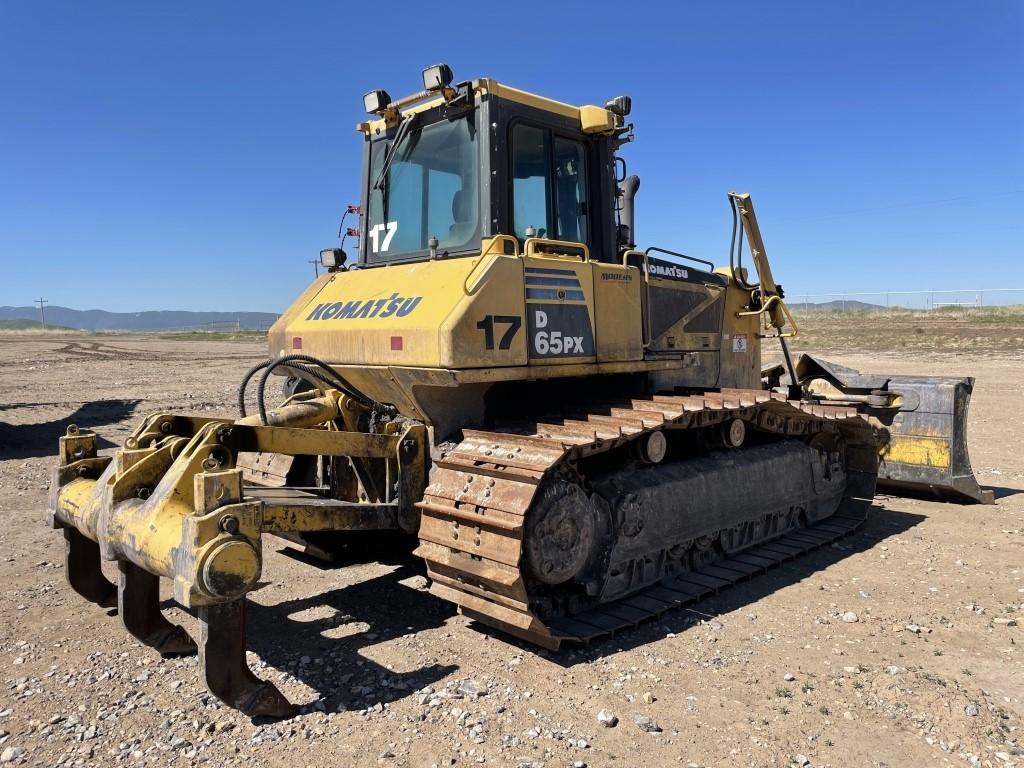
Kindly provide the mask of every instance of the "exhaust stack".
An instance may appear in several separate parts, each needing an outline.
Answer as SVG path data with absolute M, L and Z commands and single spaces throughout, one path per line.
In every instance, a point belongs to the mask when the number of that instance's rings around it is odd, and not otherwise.
M 619 239 L 620 249 L 633 249 L 636 243 L 635 232 L 635 197 L 640 185 L 640 178 L 636 175 L 629 175 L 617 189 L 621 198 Z

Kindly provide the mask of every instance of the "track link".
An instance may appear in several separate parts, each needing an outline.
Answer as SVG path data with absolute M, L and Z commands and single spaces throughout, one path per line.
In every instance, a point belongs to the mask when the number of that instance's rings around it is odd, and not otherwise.
M 863 523 L 873 495 L 877 460 L 874 433 L 853 407 L 815 405 L 768 391 L 728 389 L 709 393 L 657 396 L 605 403 L 586 409 L 583 415 L 515 425 L 496 431 L 464 430 L 462 441 L 435 461 L 430 484 L 419 507 L 422 513 L 417 554 L 426 561 L 433 594 L 457 604 L 463 614 L 545 648 L 556 649 L 564 642 L 586 643 L 635 626 L 666 611 L 694 601 L 846 535 Z M 626 444 L 656 430 L 694 429 L 714 425 L 736 417 L 761 430 L 789 436 L 809 436 L 821 430 L 826 422 L 836 422 L 847 444 L 849 481 L 846 499 L 835 514 L 813 526 L 792 530 L 776 538 L 691 571 L 675 574 L 626 597 L 545 623 L 532 612 L 526 581 L 520 568 L 525 517 L 544 478 L 555 468 Z

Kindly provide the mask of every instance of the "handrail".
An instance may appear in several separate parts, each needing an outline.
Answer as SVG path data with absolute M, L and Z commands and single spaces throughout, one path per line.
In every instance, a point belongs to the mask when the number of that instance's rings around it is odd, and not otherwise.
M 622 262 L 623 266 L 629 266 L 628 260 L 632 256 L 638 257 L 642 260 L 643 268 L 645 275 L 648 271 L 648 257 L 646 252 L 635 249 L 631 249 L 623 252 Z
M 715 267 L 714 263 L 700 258 L 658 247 L 651 246 L 644 252 L 646 256 L 652 251 L 654 251 L 685 259 L 707 265 L 710 271 L 714 271 Z
M 487 242 L 487 246 L 479 256 L 487 256 L 498 242 L 505 243 L 512 243 L 513 247 L 513 254 L 503 254 L 519 257 L 519 246 L 518 239 L 514 236 L 503 234 L 496 234 L 490 238 L 486 238 L 483 242 Z
M 510 255 L 516 258 L 520 257 L 518 239 L 511 235 L 497 234 L 490 238 L 486 238 L 481 241 L 481 245 L 486 244 L 478 258 L 481 260 L 466 276 L 464 283 L 464 292 L 468 295 L 472 295 L 476 290 L 479 285 L 475 285 L 471 288 L 470 283 L 479 268 L 483 262 L 483 258 L 492 253 L 497 243 L 512 243 L 512 254 L 501 254 L 504 255 Z
M 590 254 L 588 246 L 582 243 L 533 237 L 525 239 L 524 248 L 524 256 L 535 256 L 578 257 L 585 262 L 590 262 Z M 538 252 L 537 246 L 545 246 L 567 248 L 580 251 L 580 254 L 568 253 L 563 254 Z

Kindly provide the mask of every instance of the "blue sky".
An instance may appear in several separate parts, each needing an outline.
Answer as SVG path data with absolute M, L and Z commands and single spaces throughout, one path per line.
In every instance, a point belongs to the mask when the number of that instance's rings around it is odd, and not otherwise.
M 641 243 L 683 250 L 721 263 L 726 259 L 730 220 L 725 194 L 730 188 L 752 192 L 776 276 L 792 293 L 1023 285 L 1024 185 L 1024 4 L 1017 2 L 917 2 L 541 3 L 90 3 L 7 0 L 0 13 L 0 305 L 27 305 L 41 294 L 57 305 L 125 311 L 164 309 L 281 311 L 308 281 L 318 249 L 334 243 L 340 211 L 357 198 L 361 143 L 352 126 L 363 118 L 361 95 L 378 86 L 396 96 L 418 90 L 422 66 L 446 60 L 460 79 L 488 76 L 568 102 L 599 104 L 621 92 L 632 96 L 637 141 L 624 151 L 632 171 L 642 176 L 637 226 Z

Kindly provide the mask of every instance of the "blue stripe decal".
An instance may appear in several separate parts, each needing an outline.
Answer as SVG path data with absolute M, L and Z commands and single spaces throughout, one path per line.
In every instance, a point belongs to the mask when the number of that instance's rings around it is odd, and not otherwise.
M 537 276 L 531 276 L 527 275 L 525 279 L 527 285 L 567 286 L 579 288 L 582 285 L 578 279 L 557 277 Z
M 560 298 L 556 289 L 526 288 L 526 298 L 529 300 L 557 300 Z M 582 301 L 585 299 L 583 291 L 568 290 L 564 292 L 564 300 Z
M 560 275 L 570 275 L 575 277 L 577 273 L 573 270 L 568 270 L 548 268 L 532 267 L 526 267 L 525 269 L 526 273 Z

